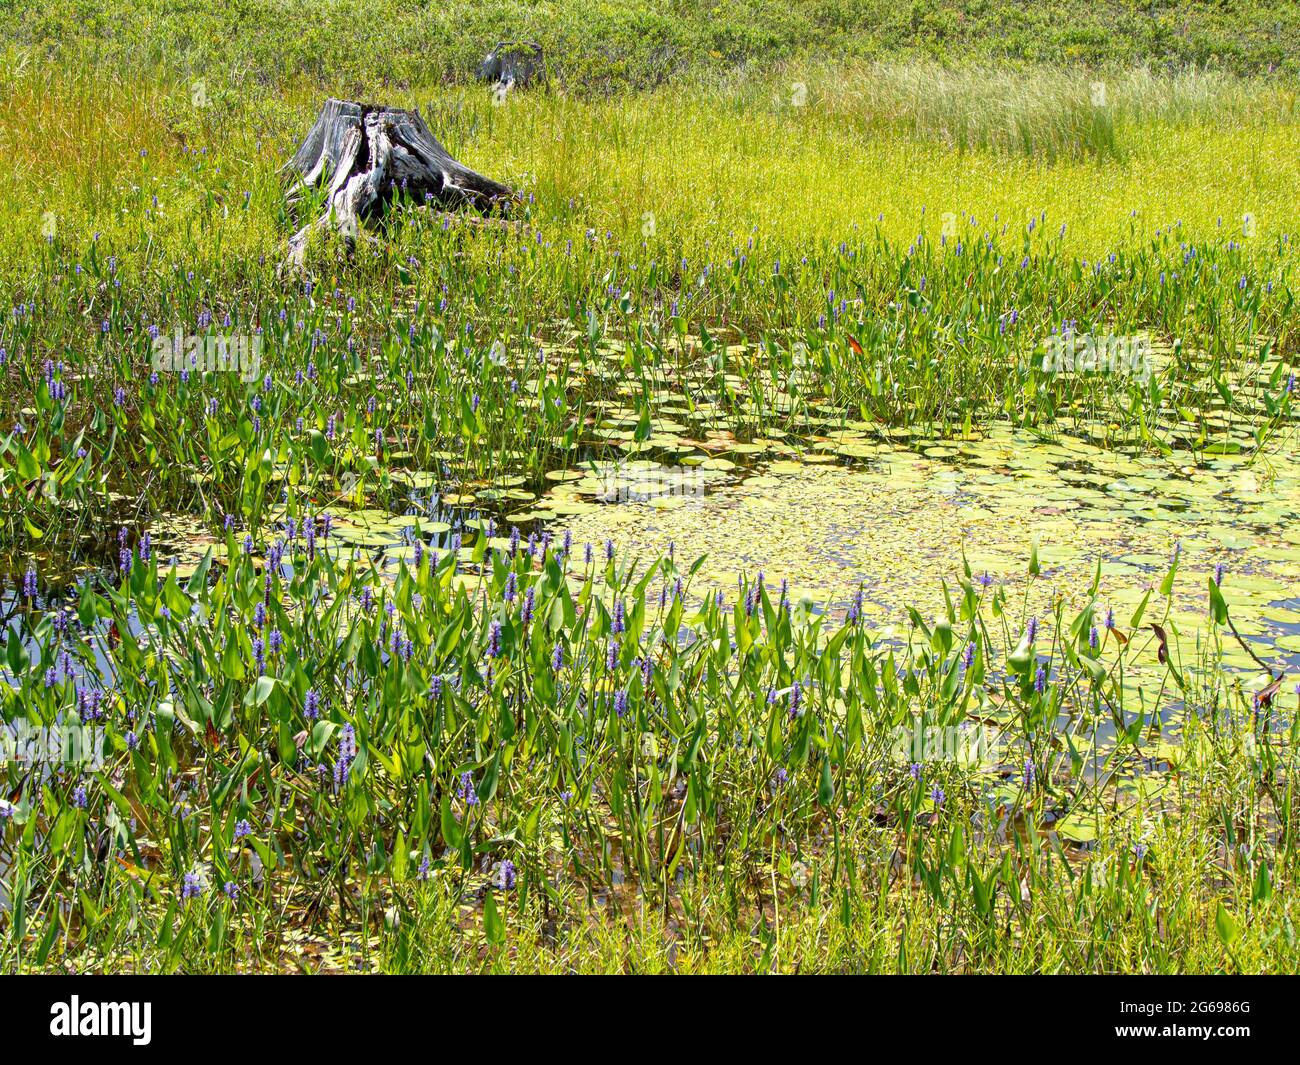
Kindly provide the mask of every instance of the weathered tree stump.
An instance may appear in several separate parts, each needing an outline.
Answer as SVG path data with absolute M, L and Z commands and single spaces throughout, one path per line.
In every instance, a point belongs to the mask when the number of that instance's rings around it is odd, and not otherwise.
M 286 169 L 298 177 L 288 196 L 291 203 L 301 200 L 307 187 L 325 188 L 325 213 L 307 224 L 290 239 L 290 262 L 301 265 L 311 231 L 332 223 L 342 234 L 350 249 L 354 247 L 362 224 L 381 217 L 389 204 L 402 193 L 419 202 L 448 207 L 468 206 L 484 214 L 504 206 L 512 194 L 510 188 L 455 161 L 431 132 L 418 111 L 332 99 L 325 102 L 315 123 Z
M 546 80 L 547 73 L 542 49 L 539 44 L 531 42 L 507 42 L 499 42 L 488 54 L 480 65 L 478 75 L 479 79 L 510 87 L 524 88 L 533 83 L 540 83 Z

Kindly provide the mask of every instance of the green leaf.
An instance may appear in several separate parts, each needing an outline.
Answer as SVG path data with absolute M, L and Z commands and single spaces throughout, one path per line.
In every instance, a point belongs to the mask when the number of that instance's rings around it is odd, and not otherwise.
M 1136 630 L 1140 624 L 1151 595 L 1151 591 L 1149 587 L 1135 610 L 1130 619 L 1130 628 Z
M 504 944 L 506 937 L 506 929 L 505 924 L 498 912 L 493 894 L 489 891 L 485 897 L 484 906 L 484 924 L 486 937 L 489 943 L 496 946 Z
M 17 459 L 17 472 L 22 481 L 31 481 L 40 477 L 41 467 L 30 451 L 18 440 L 14 440 L 13 445 Z
M 1209 579 L 1209 587 L 1211 610 L 1211 614 L 1215 623 L 1221 625 L 1226 624 L 1227 618 L 1227 607 L 1218 584 L 1211 575 Z
M 15 627 L 9 630 L 6 652 L 9 667 L 15 678 L 20 680 L 30 665 L 30 657 Z
M 237 640 L 231 638 L 226 641 L 222 661 L 222 672 L 228 678 L 234 680 L 242 680 L 245 675 L 245 668 Z
M 324 463 L 329 454 L 329 446 L 324 436 L 319 430 L 313 429 L 310 438 L 312 457 L 319 463 Z
M 440 810 L 441 831 L 444 841 L 449 849 L 458 849 L 461 845 L 464 833 L 451 808 L 450 797 L 444 793 L 441 801 Z
M 1159 587 L 1159 592 L 1161 596 L 1168 597 L 1171 595 L 1175 578 L 1179 564 L 1179 556 L 1176 556 L 1172 562 L 1168 571 L 1162 581 Z
M 1008 664 L 1015 673 L 1023 677 L 1029 676 L 1037 661 L 1037 657 L 1033 647 L 1029 642 L 1027 630 L 1017 647 L 1008 655 Z
M 1254 902 L 1261 903 L 1268 902 L 1274 894 L 1267 863 L 1260 861 L 1252 891 L 1252 898 Z
M 1240 928 L 1235 918 L 1224 906 L 1221 899 L 1217 904 L 1215 919 L 1215 926 L 1217 934 L 1226 947 L 1230 947 L 1236 942 L 1240 935 Z
M 642 411 L 635 430 L 634 437 L 638 443 L 643 442 L 651 436 L 652 432 L 652 428 L 649 408 L 648 404 Z
M 834 800 L 835 791 L 829 758 L 823 758 L 821 778 L 818 793 L 818 804 L 828 808 Z
M 98 617 L 97 602 L 96 597 L 90 588 L 90 582 L 85 582 L 81 588 L 78 606 L 78 619 L 84 628 L 91 629 Z
M 250 707 L 263 705 L 276 689 L 278 681 L 272 677 L 262 676 L 257 678 L 255 686 L 249 690 L 244 700 L 244 705 Z

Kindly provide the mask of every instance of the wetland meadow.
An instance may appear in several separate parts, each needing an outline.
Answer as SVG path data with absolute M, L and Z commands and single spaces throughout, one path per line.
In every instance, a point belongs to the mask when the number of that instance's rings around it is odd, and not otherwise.
M 1275 973 L 1299 968 L 1295 796 L 1300 688 L 1300 306 L 1300 101 L 1294 51 L 1188 56 L 1141 35 L 1115 53 L 1002 56 L 993 37 L 972 39 L 970 58 L 875 38 L 870 48 L 787 48 L 776 29 L 732 58 L 695 22 L 671 23 L 672 65 L 605 26 L 597 61 L 548 36 L 548 81 L 483 85 L 454 50 L 419 72 L 396 4 L 398 51 L 349 35 L 349 60 L 313 60 L 314 37 L 287 43 L 282 70 L 256 49 L 273 27 L 208 54 L 199 28 L 106 2 L 102 33 L 39 21 L 0 34 L 0 971 L 13 972 L 538 972 Z M 321 225 L 295 262 L 285 246 L 325 200 L 284 169 L 329 96 L 414 108 L 452 157 L 509 187 L 509 200 L 484 213 L 398 191 L 356 239 Z M 496 43 L 475 23 L 466 56 Z

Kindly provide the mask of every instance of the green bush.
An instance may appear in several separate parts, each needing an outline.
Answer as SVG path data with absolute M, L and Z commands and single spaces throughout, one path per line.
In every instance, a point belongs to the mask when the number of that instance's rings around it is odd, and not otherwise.
M 654 0 L 546 2 L 542 0 L 460 0 L 434 5 L 407 0 L 333 0 L 307 5 L 294 0 L 239 0 L 216 9 L 184 0 L 160 10 L 144 0 L 86 0 L 54 8 L 27 0 L 10 0 L 11 14 L 0 27 L 0 43 L 33 50 L 38 59 L 168 77 L 195 77 L 264 85 L 305 78 L 339 89 L 379 83 L 405 86 L 471 79 L 481 57 L 503 36 L 541 42 L 552 74 L 568 89 L 598 91 L 653 85 L 682 75 L 775 64 L 794 57 L 851 58 L 927 57 L 948 62 L 1076 63 L 1088 65 L 1218 66 L 1232 72 L 1295 71 L 1300 43 L 1300 7 L 1281 0 L 1248 0 L 1229 9 L 1218 3 L 1047 0 L 1030 5 L 972 0 L 917 0 L 905 6 L 881 0 L 752 0 L 713 5 Z

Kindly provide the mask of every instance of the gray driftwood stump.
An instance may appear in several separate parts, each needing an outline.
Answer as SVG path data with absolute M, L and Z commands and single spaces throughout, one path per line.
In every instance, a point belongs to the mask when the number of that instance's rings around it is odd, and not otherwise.
M 524 88 L 530 84 L 545 82 L 547 74 L 541 45 L 530 42 L 501 42 L 483 59 L 478 71 L 478 77 L 482 80 L 510 87 Z
M 353 249 L 362 223 L 378 218 L 397 195 L 408 194 L 417 204 L 428 203 L 446 207 L 468 206 L 484 214 L 506 205 L 512 193 L 508 187 L 455 161 L 428 128 L 418 111 L 332 99 L 325 102 L 315 123 L 286 169 L 298 177 L 289 195 L 291 204 L 301 199 L 306 186 L 326 189 L 324 216 L 308 223 L 289 240 L 290 263 L 301 265 L 310 234 L 316 227 L 333 224 Z

